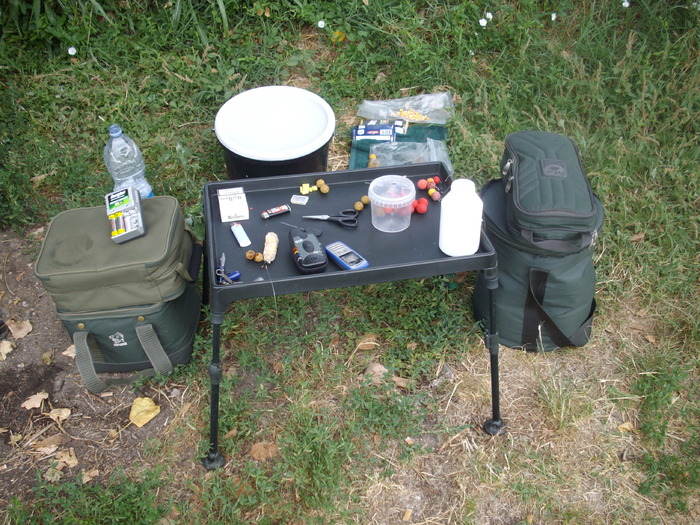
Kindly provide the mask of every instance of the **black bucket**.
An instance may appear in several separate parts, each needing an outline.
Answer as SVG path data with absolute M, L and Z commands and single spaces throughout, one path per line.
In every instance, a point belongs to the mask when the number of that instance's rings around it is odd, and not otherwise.
M 218 112 L 215 121 L 215 132 L 223 148 L 229 179 L 285 175 L 326 171 L 329 146 L 335 131 L 335 115 L 327 102 L 317 95 L 303 89 L 285 86 L 267 86 L 246 91 L 230 99 Z

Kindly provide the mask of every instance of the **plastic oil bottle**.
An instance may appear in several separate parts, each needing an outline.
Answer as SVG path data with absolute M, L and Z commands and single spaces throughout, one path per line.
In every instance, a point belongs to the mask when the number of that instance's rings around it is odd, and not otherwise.
M 115 183 L 113 191 L 117 191 L 129 187 L 137 188 L 141 199 L 153 197 L 153 191 L 145 176 L 145 163 L 141 152 L 138 146 L 128 135 L 124 134 L 119 125 L 113 123 L 109 128 L 110 137 L 104 149 L 104 162 Z
M 477 192 L 473 181 L 466 179 L 458 179 L 453 182 L 449 193 L 442 198 L 439 231 L 439 249 L 448 256 L 465 256 L 474 254 L 478 251 L 480 240 L 483 208 L 483 204 Z

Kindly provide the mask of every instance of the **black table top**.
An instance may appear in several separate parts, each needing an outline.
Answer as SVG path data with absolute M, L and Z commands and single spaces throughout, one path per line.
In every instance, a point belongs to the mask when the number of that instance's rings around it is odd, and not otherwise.
M 448 188 L 451 182 L 442 163 L 427 163 L 392 167 L 219 181 L 206 184 L 203 197 L 206 234 L 206 258 L 209 296 L 212 314 L 223 315 L 231 302 L 243 299 L 426 277 L 451 273 L 496 268 L 495 250 L 483 231 L 479 251 L 472 256 L 450 257 L 443 254 L 438 247 L 440 203 L 431 201 L 426 214 L 413 213 L 409 228 L 399 233 L 384 233 L 372 227 L 370 205 L 359 213 L 357 229 L 347 229 L 330 222 L 303 219 L 302 215 L 332 214 L 352 207 L 363 195 L 367 195 L 370 182 L 380 176 L 394 174 L 406 176 L 413 181 L 438 175 Z M 299 272 L 294 263 L 288 238 L 291 227 L 286 224 L 323 231 L 319 239 L 323 245 L 341 240 L 370 262 L 369 268 L 350 271 L 339 269 L 330 259 L 325 272 L 305 275 Z M 241 248 L 231 232 L 232 222 L 221 223 L 217 190 L 243 187 L 249 209 L 249 220 L 240 221 L 252 243 L 250 247 Z M 250 249 L 262 253 L 266 232 L 275 232 L 279 237 L 279 247 L 275 260 L 267 266 L 247 260 L 244 253 Z M 330 193 L 311 192 L 307 205 L 290 204 L 291 196 L 300 194 L 300 186 L 305 183 L 312 185 L 322 177 L 330 187 Z M 226 272 L 239 271 L 242 277 L 235 284 L 219 285 L 215 271 L 222 253 L 226 256 Z M 260 217 L 263 210 L 289 203 L 292 212 L 266 219 Z M 428 195 L 417 189 L 416 198 Z

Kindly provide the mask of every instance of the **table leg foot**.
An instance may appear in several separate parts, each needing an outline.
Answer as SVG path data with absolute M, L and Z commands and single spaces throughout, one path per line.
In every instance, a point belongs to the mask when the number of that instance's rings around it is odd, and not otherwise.
M 483 428 L 486 433 L 490 435 L 497 435 L 499 436 L 505 434 L 506 430 L 505 423 L 500 419 L 496 420 L 490 419 L 484 423 Z
M 225 464 L 225 458 L 220 452 L 216 451 L 217 452 L 209 452 L 207 456 L 201 460 L 204 467 L 208 470 L 213 470 L 217 469 L 221 467 Z

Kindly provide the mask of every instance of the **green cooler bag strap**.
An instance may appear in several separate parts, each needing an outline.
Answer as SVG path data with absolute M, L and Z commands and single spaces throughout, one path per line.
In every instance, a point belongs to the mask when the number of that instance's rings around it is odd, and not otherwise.
M 76 331 L 73 335 L 73 339 L 76 350 L 76 362 L 80 375 L 88 390 L 95 395 L 105 391 L 112 385 L 121 385 L 133 383 L 136 379 L 154 375 L 154 370 L 147 370 L 122 378 L 104 380 L 98 377 L 94 365 L 94 361 L 102 362 L 104 359 L 101 351 L 89 332 L 85 331 Z
M 151 324 L 140 325 L 135 327 L 135 331 L 143 349 L 157 373 L 166 375 L 172 372 L 172 364 L 170 360 L 162 347 L 157 335 Z
M 144 351 L 154 368 L 140 371 L 121 378 L 101 379 L 96 372 L 94 362 L 103 362 L 104 358 L 99 346 L 88 331 L 76 331 L 73 335 L 73 340 L 76 350 L 76 363 L 81 377 L 87 388 L 91 393 L 96 394 L 103 392 L 113 385 L 121 385 L 130 384 L 141 378 L 150 377 L 157 373 L 168 374 L 172 371 L 172 364 L 163 349 L 151 325 L 143 325 L 136 328 L 137 335 Z
M 592 320 L 596 307 L 595 299 L 593 299 L 588 317 L 574 333 L 568 336 L 564 333 L 546 311 L 543 306 L 544 297 L 548 272 L 540 269 L 530 268 L 530 275 L 528 293 L 525 306 L 525 313 L 523 321 L 522 343 L 526 350 L 537 351 L 538 329 L 542 321 L 550 338 L 558 347 L 580 347 L 585 345 L 591 336 Z

